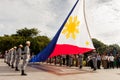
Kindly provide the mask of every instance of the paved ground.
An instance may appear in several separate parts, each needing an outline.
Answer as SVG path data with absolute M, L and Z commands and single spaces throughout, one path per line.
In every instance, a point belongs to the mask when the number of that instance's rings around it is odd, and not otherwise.
M 72 68 L 66 67 L 62 67 L 46 64 L 37 64 L 31 65 L 31 64 L 27 67 L 27 71 L 28 75 L 26 76 L 22 76 L 21 77 L 20 72 L 13 71 L 15 70 L 13 69 L 12 69 L 6 65 L 3 61 L 4 60 L 0 60 L 0 80 L 120 80 L 120 69 L 109 69 L 105 70 L 103 69 L 95 71 L 95 72 L 90 69 L 86 67 L 85 67 L 81 70 L 77 69 L 79 68 L 73 67 Z

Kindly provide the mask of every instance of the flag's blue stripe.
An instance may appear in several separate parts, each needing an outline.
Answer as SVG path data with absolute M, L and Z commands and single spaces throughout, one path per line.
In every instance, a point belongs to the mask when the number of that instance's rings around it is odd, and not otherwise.
M 52 40 L 44 50 L 39 53 L 37 53 L 39 54 L 35 56 L 29 61 L 32 62 L 39 62 L 46 61 L 49 56 L 50 56 L 54 49 L 59 36 L 61 32 L 69 17 L 73 11 L 77 4 L 79 0 L 77 0 L 77 1 L 68 15 L 64 22 L 61 26 L 60 28 Z

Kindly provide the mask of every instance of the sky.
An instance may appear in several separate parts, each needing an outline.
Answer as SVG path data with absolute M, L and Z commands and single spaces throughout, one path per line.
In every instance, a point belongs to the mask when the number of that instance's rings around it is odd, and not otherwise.
M 40 35 L 46 35 L 51 38 L 52 38 L 60 27 L 63 22 L 73 6 L 75 4 L 76 0 L 0 0 L 0 36 L 2 36 L 5 34 L 12 35 L 10 34 L 15 34 L 18 29 L 21 29 L 25 27 L 30 28 L 37 28 L 41 31 Z M 120 0 L 86 0 L 86 12 L 87 20 L 89 27 L 90 33 L 92 37 L 92 38 L 96 38 L 106 44 L 118 44 L 120 45 L 120 4 Z

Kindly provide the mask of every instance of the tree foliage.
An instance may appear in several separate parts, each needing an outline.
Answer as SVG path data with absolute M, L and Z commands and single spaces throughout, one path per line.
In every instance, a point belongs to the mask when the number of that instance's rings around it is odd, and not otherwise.
M 9 50 L 11 48 L 15 46 L 17 46 L 21 44 L 23 44 L 23 46 L 25 46 L 25 42 L 28 40 L 31 41 L 31 45 L 30 48 L 32 53 L 36 54 L 42 50 L 44 48 L 45 48 L 50 41 L 50 39 L 46 36 L 37 36 L 39 33 L 38 29 L 34 28 L 29 29 L 25 28 L 23 29 L 18 30 L 17 29 L 16 34 L 8 35 L 0 36 L 0 51 L 1 53 L 2 51 L 3 55 L 5 50 Z
M 96 47 L 97 52 L 99 52 L 101 54 L 105 52 L 106 53 L 110 54 L 111 53 L 116 54 L 120 52 L 120 46 L 117 44 L 107 45 L 100 41 L 94 38 L 92 39 L 95 49 Z
M 92 39 L 95 49 L 98 51 L 96 52 L 103 53 L 106 51 L 107 45 L 100 41 L 94 38 Z
M 25 28 L 18 30 L 16 35 L 20 36 L 29 37 L 33 37 L 38 35 L 39 34 L 39 30 L 35 28 L 27 29 L 29 28 Z

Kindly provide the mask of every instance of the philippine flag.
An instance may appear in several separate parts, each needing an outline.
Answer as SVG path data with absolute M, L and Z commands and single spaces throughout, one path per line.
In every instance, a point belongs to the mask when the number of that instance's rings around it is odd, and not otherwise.
M 85 15 L 84 9 L 85 10 L 84 0 L 77 0 L 77 1 L 70 12 L 66 19 L 58 31 L 55 36 L 45 49 L 31 59 L 30 62 L 37 62 L 44 61 L 49 57 L 51 58 L 52 57 L 60 55 L 78 54 L 83 54 L 94 49 L 94 47 L 89 33 L 87 24 L 86 20 Z

